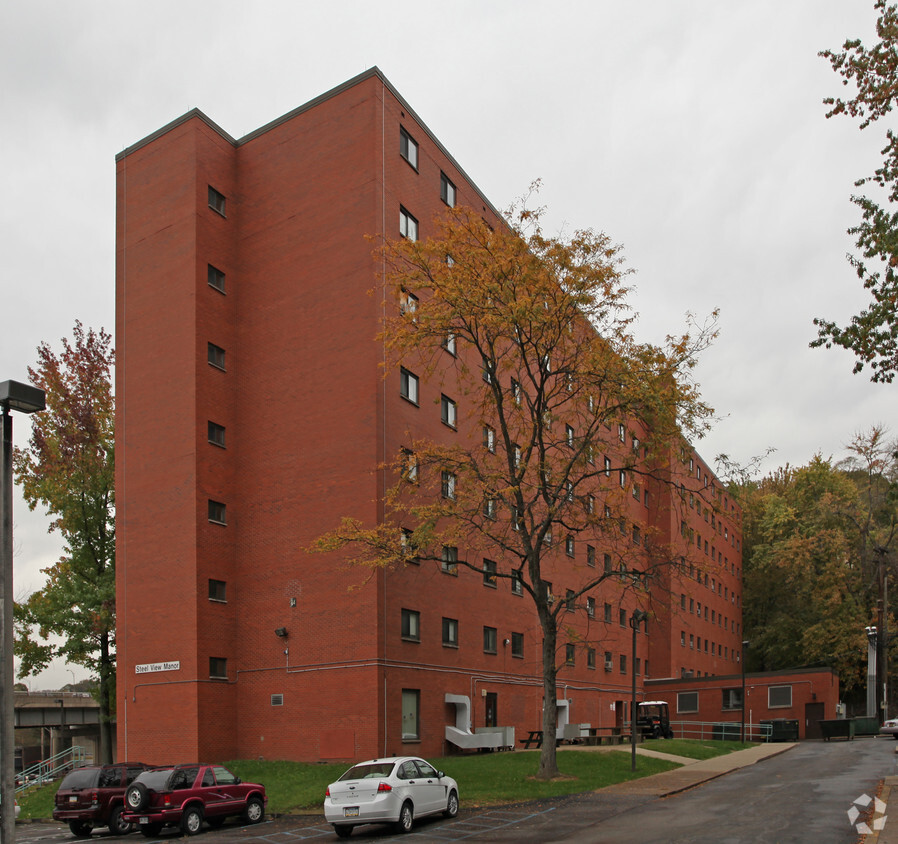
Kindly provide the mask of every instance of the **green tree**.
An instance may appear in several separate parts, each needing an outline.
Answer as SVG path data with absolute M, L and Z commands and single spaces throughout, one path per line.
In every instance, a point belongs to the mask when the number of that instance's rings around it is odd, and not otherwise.
M 852 200 L 861 210 L 861 222 L 848 232 L 855 237 L 859 255 L 849 255 L 849 260 L 871 298 L 869 304 L 844 327 L 824 318 L 815 318 L 819 336 L 811 343 L 812 347 L 836 345 L 854 351 L 856 358 L 854 373 L 860 372 L 867 364 L 872 371 L 871 380 L 890 384 L 898 371 L 898 245 L 898 212 L 892 210 L 898 198 L 898 139 L 891 129 L 887 129 L 882 164 L 871 176 L 859 179 L 855 186 L 871 186 L 884 197 L 884 203 L 867 195 L 853 195 Z M 827 50 L 820 53 L 842 78 L 843 85 L 855 85 L 855 96 L 849 99 L 829 98 L 823 101 L 831 107 L 826 116 L 845 115 L 858 120 L 862 130 L 890 114 L 898 91 L 898 9 L 882 0 L 876 0 L 878 42 L 868 49 L 857 39 L 848 39 L 840 52 Z
M 542 636 L 543 728 L 545 736 L 555 736 L 557 674 L 564 666 L 566 645 L 577 641 L 578 632 L 569 630 L 563 614 L 605 579 L 612 577 L 645 596 L 654 570 L 673 558 L 669 549 L 655 546 L 649 536 L 636 545 L 629 504 L 644 482 L 671 483 L 684 433 L 699 435 L 707 424 L 712 410 L 702 403 L 689 374 L 698 353 L 710 340 L 714 326 L 669 340 L 665 348 L 638 343 L 633 336 L 618 248 L 603 234 L 579 230 L 566 239 L 545 237 L 537 213 L 522 209 L 509 217 L 510 226 L 490 227 L 475 210 L 455 208 L 438 221 L 435 239 L 389 241 L 378 252 L 384 268 L 386 377 L 395 378 L 400 364 L 442 386 L 452 398 L 443 404 L 444 419 L 458 431 L 439 439 L 415 438 L 386 470 L 383 520 L 372 527 L 349 518 L 317 543 L 318 550 L 354 549 L 353 562 L 372 567 L 403 566 L 411 559 L 447 566 L 465 566 L 498 579 L 509 579 L 532 600 Z M 574 574 L 565 568 L 565 596 L 552 595 L 552 579 L 567 540 L 593 542 L 613 551 L 613 569 L 579 562 Z M 554 740 L 543 741 L 537 777 L 557 776 Z M 485 571 L 483 558 L 494 561 L 495 569 Z
M 774 670 L 821 663 L 833 666 L 838 671 L 847 698 L 861 701 L 866 681 L 866 626 L 873 624 L 891 626 L 890 614 L 880 614 L 886 573 L 894 574 L 891 556 L 896 530 L 895 446 L 887 442 L 881 427 L 856 436 L 849 445 L 850 457 L 836 465 L 818 455 L 804 468 L 782 467 L 758 483 L 747 484 L 742 491 L 744 514 L 744 628 L 749 641 L 748 662 L 751 670 Z
M 64 552 L 56 563 L 42 571 L 48 579 L 44 586 L 15 607 L 16 653 L 20 659 L 20 678 L 41 672 L 56 656 L 88 668 L 98 679 L 97 699 L 100 706 L 102 760 L 111 761 L 111 718 L 115 697 L 114 402 L 110 377 L 115 359 L 108 332 L 86 330 L 76 321 L 71 342 L 65 338 L 59 355 L 44 342 L 39 346 L 37 365 L 28 370 L 32 382 L 46 391 L 47 411 L 32 417 L 32 432 L 27 448 L 14 451 L 14 472 L 30 508 L 45 507 L 52 520 L 49 531 L 59 531 L 64 541 Z M 49 640 L 55 636 L 61 637 L 61 644 Z

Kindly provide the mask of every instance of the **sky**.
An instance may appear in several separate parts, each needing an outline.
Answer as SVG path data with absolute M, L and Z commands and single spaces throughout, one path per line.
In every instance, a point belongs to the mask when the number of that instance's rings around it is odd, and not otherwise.
M 839 460 L 854 433 L 893 422 L 898 389 L 851 373 L 855 358 L 845 350 L 810 349 L 816 315 L 844 324 L 866 301 L 846 256 L 854 244 L 846 231 L 859 217 L 850 200 L 855 180 L 874 170 L 886 126 L 860 131 L 848 118 L 826 120 L 822 98 L 842 93 L 841 81 L 817 52 L 858 36 L 869 45 L 876 34 L 872 0 L 676 0 L 555 0 L 445 0 L 315 3 L 298 0 L 152 0 L 16 1 L 0 10 L 0 103 L 3 113 L 0 246 L 3 327 L 0 331 L 0 380 L 25 380 L 42 340 L 58 349 L 76 321 L 114 331 L 115 155 L 196 106 L 237 139 L 376 64 L 495 206 L 504 210 L 539 178 L 548 234 L 587 228 L 603 231 L 624 248 L 640 340 L 658 342 L 719 309 L 719 335 L 695 374 L 719 421 L 697 448 L 710 463 L 722 452 L 743 465 L 773 449 L 761 470 L 806 463 L 817 453 Z M 56 561 L 62 547 L 44 512 L 30 512 L 17 491 L 14 509 L 14 594 L 19 601 L 43 584 L 41 570 Z M 52 688 L 85 675 L 81 668 L 58 665 L 28 683 L 34 688 Z M 26 416 L 16 416 L 14 442 L 25 446 L 30 427 Z

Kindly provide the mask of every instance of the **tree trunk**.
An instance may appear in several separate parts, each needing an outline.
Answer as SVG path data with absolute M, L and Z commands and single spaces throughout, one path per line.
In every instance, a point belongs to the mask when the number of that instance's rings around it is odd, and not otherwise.
M 557 705 L 556 698 L 556 654 L 557 632 L 556 620 L 549 605 L 537 607 L 543 634 L 542 656 L 544 700 L 542 725 L 543 737 L 539 766 L 537 774 L 537 779 L 551 779 L 559 775 L 556 756 Z

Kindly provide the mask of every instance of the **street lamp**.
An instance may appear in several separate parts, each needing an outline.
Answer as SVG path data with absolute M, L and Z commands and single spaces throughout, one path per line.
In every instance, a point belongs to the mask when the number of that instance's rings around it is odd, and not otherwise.
M 2 448 L 0 452 L 0 844 L 15 844 L 14 781 L 14 669 L 13 646 L 14 637 L 13 612 L 12 469 L 12 410 L 28 414 L 43 410 L 45 406 L 45 392 L 38 388 L 11 380 L 0 383 L 0 409 L 2 413 Z
M 636 609 L 630 619 L 629 623 L 632 629 L 632 659 L 631 672 L 632 678 L 630 724 L 631 756 L 631 771 L 636 771 L 636 736 L 637 730 L 636 705 L 636 668 L 637 634 L 640 627 L 648 618 L 647 612 Z
M 750 645 L 749 640 L 742 640 L 741 664 L 742 686 L 741 717 L 741 743 L 745 744 L 745 710 L 746 692 L 745 669 L 745 653 Z

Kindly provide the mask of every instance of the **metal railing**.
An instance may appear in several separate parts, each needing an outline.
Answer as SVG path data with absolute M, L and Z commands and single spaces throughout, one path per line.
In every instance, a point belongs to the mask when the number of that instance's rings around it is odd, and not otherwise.
M 56 754 L 29 767 L 16 776 L 16 793 L 20 793 L 33 786 L 41 785 L 63 775 L 74 768 L 82 766 L 89 761 L 85 748 L 80 746 L 72 746 Z
M 741 721 L 726 722 L 670 721 L 676 738 L 683 738 L 703 740 L 727 740 L 740 741 L 742 726 Z M 771 724 L 750 723 L 746 720 L 745 727 L 745 741 L 760 742 L 766 742 L 770 740 L 773 728 Z

